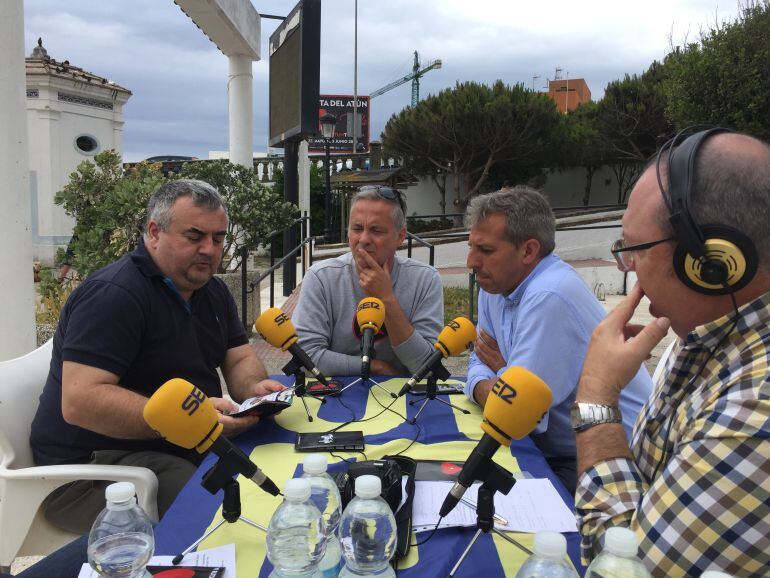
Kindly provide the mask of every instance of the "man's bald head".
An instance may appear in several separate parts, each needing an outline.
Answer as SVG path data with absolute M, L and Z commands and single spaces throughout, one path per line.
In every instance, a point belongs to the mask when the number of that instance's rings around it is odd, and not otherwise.
M 760 270 L 770 274 L 770 237 L 767 233 L 767 224 L 770 220 L 770 147 L 765 143 L 747 135 L 736 133 L 719 133 L 707 139 L 697 153 L 689 209 L 695 221 L 701 226 L 712 224 L 726 225 L 742 232 L 753 242 L 757 250 Z M 659 206 L 658 221 L 664 231 L 672 233 L 666 204 L 661 202 Z M 667 189 L 668 177 L 668 168 L 664 154 L 660 167 L 663 186 Z M 654 165 L 646 170 L 655 171 Z

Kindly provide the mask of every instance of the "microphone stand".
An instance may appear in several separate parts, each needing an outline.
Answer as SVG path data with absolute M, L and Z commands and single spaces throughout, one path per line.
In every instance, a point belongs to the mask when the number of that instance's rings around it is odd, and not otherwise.
M 512 474 L 494 462 L 490 460 L 489 466 L 482 475 L 482 484 L 479 489 L 476 507 L 477 519 L 477 530 L 470 542 L 463 552 L 461 556 L 448 574 L 447 578 L 453 578 L 461 565 L 465 560 L 476 542 L 482 533 L 488 533 L 492 531 L 510 543 L 518 547 L 528 555 L 532 555 L 532 551 L 527 548 L 517 541 L 494 527 L 494 494 L 498 491 L 506 495 L 516 482 Z
M 239 483 L 231 477 L 235 473 L 228 457 L 224 456 L 204 475 L 201 483 L 212 495 L 222 488 L 224 492 L 222 515 L 223 519 L 182 552 L 173 558 L 172 565 L 178 565 L 188 553 L 194 550 L 197 546 L 225 523 L 235 523 L 239 520 L 267 533 L 267 528 L 241 515 L 241 504 Z
M 293 357 L 282 370 L 284 374 L 289 376 L 293 375 L 295 380 L 293 388 L 294 395 L 302 401 L 309 422 L 314 421 L 311 415 L 305 400 L 305 397 L 313 398 L 314 397 L 307 394 L 306 383 L 306 375 L 303 370 L 301 364 L 297 359 Z M 323 398 L 314 398 L 322 404 L 327 401 Z
M 361 376 L 340 390 L 340 394 L 353 385 L 361 381 L 365 386 L 368 380 L 374 385 L 385 391 L 388 395 L 394 398 L 398 396 L 370 377 L 370 365 L 362 363 Z M 372 346 L 370 357 L 370 361 L 376 358 L 376 351 Z
M 437 397 L 437 384 L 438 378 L 445 382 L 450 376 L 449 372 L 440 362 L 437 367 L 430 372 L 427 377 L 425 399 L 416 414 L 412 419 L 408 420 L 410 424 L 415 424 L 418 417 L 423 410 L 430 401 L 437 401 L 442 403 L 467 415 L 470 411 L 455 405 L 446 400 Z M 413 406 L 418 400 L 410 400 L 408 405 Z

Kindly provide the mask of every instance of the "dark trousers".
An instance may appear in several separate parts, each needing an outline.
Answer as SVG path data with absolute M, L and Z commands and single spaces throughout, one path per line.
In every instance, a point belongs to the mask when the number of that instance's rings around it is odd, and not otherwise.
M 545 457 L 548 464 L 553 471 L 563 484 L 569 493 L 574 496 L 576 489 L 577 482 L 576 457 Z
M 43 503 L 45 517 L 54 525 L 73 533 L 88 534 L 94 521 L 106 504 L 105 489 L 113 481 L 89 480 L 82 480 L 65 485 L 52 492 Z M 158 513 L 161 517 L 170 506 L 175 498 L 195 471 L 196 465 L 181 457 L 156 451 L 133 452 L 112 450 L 101 450 L 93 453 L 90 464 L 109 465 L 140 466 L 152 470 L 158 478 L 158 488 L 157 499 Z

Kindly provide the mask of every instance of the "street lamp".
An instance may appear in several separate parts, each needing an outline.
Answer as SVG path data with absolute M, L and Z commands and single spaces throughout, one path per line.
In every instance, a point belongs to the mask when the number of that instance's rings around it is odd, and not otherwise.
M 330 151 L 330 141 L 334 136 L 336 124 L 336 118 L 333 114 L 325 113 L 320 119 L 322 135 L 325 145 L 325 183 L 326 187 L 325 196 L 325 214 L 324 237 L 324 242 L 329 243 L 333 241 L 331 203 L 331 195 L 330 174 L 331 170 Z

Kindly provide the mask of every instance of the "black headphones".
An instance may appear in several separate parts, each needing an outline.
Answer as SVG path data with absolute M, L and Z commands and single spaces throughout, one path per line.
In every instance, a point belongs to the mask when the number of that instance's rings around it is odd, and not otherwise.
M 746 286 L 756 274 L 758 263 L 757 251 L 752 241 L 740 231 L 727 225 L 713 223 L 698 225 L 690 211 L 692 190 L 694 186 L 695 164 L 697 153 L 707 139 L 716 134 L 733 132 L 728 129 L 715 127 L 704 130 L 691 127 L 680 132 L 660 148 L 656 160 L 656 170 L 658 182 L 669 212 L 669 220 L 673 228 L 676 245 L 673 257 L 674 270 L 678 278 L 688 287 L 699 293 L 707 295 L 724 295 L 732 293 Z M 668 190 L 664 189 L 661 175 L 661 161 L 666 158 L 668 166 Z

